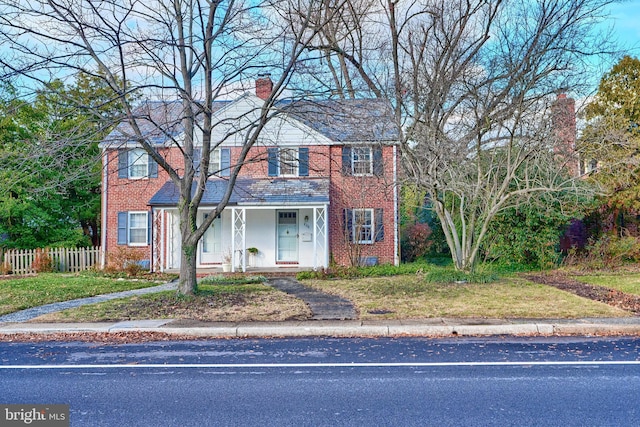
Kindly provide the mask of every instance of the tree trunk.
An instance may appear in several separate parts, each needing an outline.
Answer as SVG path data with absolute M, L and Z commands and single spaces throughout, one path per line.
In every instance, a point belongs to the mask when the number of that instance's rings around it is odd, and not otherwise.
M 180 272 L 178 288 L 178 293 L 182 295 L 193 295 L 197 290 L 196 274 L 197 250 L 198 239 L 194 239 L 194 235 L 196 226 L 196 214 L 191 212 L 188 204 L 179 206 L 180 212 L 181 248 L 181 257 Z M 184 197 L 190 199 L 190 195 Z
M 183 240 L 183 245 L 181 253 L 181 259 L 179 280 L 178 287 L 178 293 L 182 295 L 194 295 L 197 290 L 197 286 L 196 275 L 197 271 L 196 266 L 196 245 L 185 245 Z

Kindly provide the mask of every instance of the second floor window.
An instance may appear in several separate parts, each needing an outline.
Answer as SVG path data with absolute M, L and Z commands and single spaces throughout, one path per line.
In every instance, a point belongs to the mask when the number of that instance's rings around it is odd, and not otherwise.
M 365 176 L 374 175 L 379 177 L 383 175 L 384 169 L 382 151 L 382 147 L 378 145 L 359 145 L 355 146 L 344 146 L 342 149 L 342 171 L 344 175 L 351 176 Z
M 268 154 L 268 176 L 309 176 L 309 151 L 307 147 L 295 148 L 276 148 L 272 147 L 267 150 Z
M 134 149 L 129 151 L 128 156 L 128 178 L 143 178 L 148 176 L 148 166 L 149 162 L 147 153 L 142 149 Z
M 230 171 L 231 167 L 230 160 L 230 148 L 216 148 L 211 153 L 209 168 L 209 175 L 214 175 L 223 177 L 226 176 L 230 176 Z M 200 166 L 202 159 L 202 148 L 194 148 L 194 166 L 197 176 L 200 172 Z
M 148 178 L 158 178 L 158 165 L 144 149 L 140 148 L 135 148 L 133 149 L 122 149 L 118 150 L 118 177 L 121 178 L 135 179 Z
M 279 150 L 279 157 L 280 175 L 285 175 L 296 176 L 298 173 L 298 149 L 285 148 Z
M 351 152 L 352 158 L 352 171 L 354 175 L 368 175 L 372 174 L 372 152 L 371 147 L 354 147 Z

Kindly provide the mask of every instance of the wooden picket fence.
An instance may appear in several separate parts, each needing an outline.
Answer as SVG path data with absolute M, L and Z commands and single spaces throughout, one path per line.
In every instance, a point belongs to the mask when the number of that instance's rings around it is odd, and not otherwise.
M 0 250 L 0 272 L 5 274 L 9 273 L 21 275 L 37 273 L 41 266 L 50 262 L 54 271 L 65 272 L 77 272 L 86 270 L 100 263 L 101 247 L 87 247 L 85 248 L 51 248 L 28 250 Z

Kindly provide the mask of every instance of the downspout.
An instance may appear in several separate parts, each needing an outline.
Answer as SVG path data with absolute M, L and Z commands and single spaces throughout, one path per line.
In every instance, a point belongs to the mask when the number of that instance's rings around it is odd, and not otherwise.
M 102 178 L 102 190 L 101 217 L 101 237 L 100 264 L 102 269 L 104 269 L 106 265 L 106 258 L 107 242 L 106 238 L 107 232 L 107 205 L 108 199 L 107 195 L 108 181 L 108 152 L 103 147 L 102 152 L 102 167 L 103 171 Z
M 324 207 L 325 216 L 324 221 L 325 232 L 324 233 L 324 242 L 325 252 L 324 269 L 328 271 L 330 259 L 330 253 L 329 246 L 330 242 L 329 229 L 330 231 L 329 224 L 329 204 L 325 204 Z
M 399 251 L 398 242 L 399 238 L 398 201 L 398 192 L 397 159 L 397 146 L 398 145 L 394 144 L 393 149 L 393 182 L 394 216 L 394 265 L 398 266 L 400 262 L 399 257 Z

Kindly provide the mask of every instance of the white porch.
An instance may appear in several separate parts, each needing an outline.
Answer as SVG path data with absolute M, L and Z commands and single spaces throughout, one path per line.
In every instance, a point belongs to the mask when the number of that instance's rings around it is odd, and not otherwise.
M 197 251 L 197 269 L 202 270 L 221 271 L 226 257 L 231 256 L 231 271 L 291 271 L 327 269 L 329 262 L 329 226 L 327 218 L 328 205 L 238 206 L 228 207 L 216 218 L 199 243 Z M 181 241 L 180 236 L 178 211 L 174 208 L 154 208 L 153 213 L 153 269 L 161 271 L 172 271 L 180 268 Z M 198 215 L 198 224 L 202 222 L 209 213 L 209 209 L 202 209 Z M 257 248 L 257 253 L 251 253 L 247 248 Z

